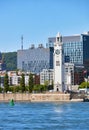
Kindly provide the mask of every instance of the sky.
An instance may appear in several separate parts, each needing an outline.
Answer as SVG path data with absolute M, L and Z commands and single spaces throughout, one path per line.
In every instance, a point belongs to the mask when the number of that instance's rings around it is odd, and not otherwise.
M 35 44 L 36 47 L 41 43 L 45 46 L 48 41 L 48 37 L 55 37 L 58 32 L 59 32 L 64 36 L 72 35 L 76 34 L 80 34 L 84 32 L 89 31 L 89 0 L 0 0 L 0 52 L 12 52 L 21 49 L 21 37 L 23 34 L 23 47 L 24 49 L 28 49 L 31 45 L 31 44 Z

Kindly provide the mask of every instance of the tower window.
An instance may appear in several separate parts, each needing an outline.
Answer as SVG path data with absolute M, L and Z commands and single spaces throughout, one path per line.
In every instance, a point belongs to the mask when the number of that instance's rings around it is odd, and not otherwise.
M 57 37 L 57 41 L 59 42 L 59 37 Z
M 56 61 L 56 66 L 60 66 L 60 61 Z

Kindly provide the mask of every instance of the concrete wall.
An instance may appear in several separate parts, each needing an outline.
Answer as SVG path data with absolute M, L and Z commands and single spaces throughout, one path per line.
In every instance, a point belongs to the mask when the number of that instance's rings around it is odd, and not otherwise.
M 42 93 L 38 94 L 29 94 L 25 93 L 21 94 L 20 93 L 16 94 L 12 93 L 6 93 L 4 94 L 0 94 L 0 102 L 7 102 L 11 100 L 9 99 L 14 99 L 16 101 L 29 101 L 33 102 L 37 101 L 35 102 L 46 101 L 69 101 L 70 99 L 70 94 L 63 94 L 55 93 L 41 94 Z

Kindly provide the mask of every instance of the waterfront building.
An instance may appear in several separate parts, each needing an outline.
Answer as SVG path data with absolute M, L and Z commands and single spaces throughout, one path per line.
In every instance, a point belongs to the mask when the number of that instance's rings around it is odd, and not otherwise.
M 9 76 L 9 85 L 15 86 L 20 85 L 21 75 L 12 75 L 14 76 Z M 28 85 L 29 80 L 29 76 L 27 75 L 24 76 L 25 80 L 25 85 Z
M 41 44 L 37 47 L 39 48 L 35 48 L 33 44 L 31 47 L 31 48 L 25 50 L 23 49 L 17 51 L 17 68 L 26 72 L 31 72 L 36 74 L 39 73 L 44 69 L 53 69 L 53 47 L 48 48 L 44 48 L 42 44 Z
M 9 81 L 9 85 L 15 86 L 14 85 L 16 86 L 21 84 L 20 83 L 20 82 L 22 75 L 23 72 L 18 72 L 18 73 L 15 71 L 9 71 L 8 73 Z M 28 85 L 29 79 L 29 73 L 24 73 L 25 83 L 25 85 Z
M 21 76 L 23 72 L 19 71 L 18 72 L 14 71 L 8 71 L 8 75 L 9 85 L 14 86 L 20 85 Z M 7 71 L 0 71 L 0 86 L 3 87 L 4 85 L 4 79 L 6 72 Z M 34 84 L 40 84 L 40 76 L 35 74 L 36 75 L 33 75 Z M 24 71 L 25 85 L 28 85 L 29 81 L 29 75 L 30 73 L 29 72 L 25 73 Z
M 63 92 L 65 89 L 64 74 L 64 51 L 63 53 L 64 50 L 63 49 L 62 36 L 58 33 L 56 37 L 56 42 L 54 44 L 54 91 L 58 91 Z
M 75 69 L 74 64 L 70 63 L 64 63 L 64 76 L 65 90 L 70 90 L 74 87 L 71 87 L 75 85 L 74 75 L 75 73 L 74 74 Z M 49 85 L 55 84 L 54 83 L 54 69 L 43 69 L 42 73 L 41 71 L 40 74 L 40 84 L 45 84 L 47 80 Z M 83 75 L 82 76 L 83 78 Z
M 72 63 L 65 63 L 64 77 L 65 79 L 65 90 L 72 90 L 72 86 L 74 85 L 74 64 Z
M 80 68 L 82 67 L 76 67 L 75 65 L 74 72 L 74 85 L 80 85 L 83 81 L 84 83 L 84 78 L 86 77 L 87 79 L 88 73 L 88 72 L 85 73 L 84 67 Z
M 34 84 L 40 84 L 40 74 L 35 74 L 34 79 Z
M 16 86 L 20 84 L 20 82 L 21 76 L 15 75 L 11 76 L 9 76 L 9 84 L 13 86 L 15 85 Z
M 3 87 L 4 85 L 4 78 L 6 71 L 0 71 L 0 87 Z
M 64 55 L 65 62 L 73 63 L 77 66 L 80 65 L 84 65 L 87 60 L 89 60 L 89 32 L 81 34 L 78 35 L 64 36 L 62 38 L 63 45 Z M 56 37 L 49 37 L 48 40 L 48 47 L 52 46 L 50 47 L 54 46 L 54 44 L 56 41 Z
M 21 75 L 14 75 L 10 76 L 9 74 L 9 81 L 10 85 L 17 85 L 15 86 L 20 85 L 20 83 Z M 33 76 L 34 84 L 40 84 L 40 82 L 39 75 L 35 75 Z M 27 74 L 24 75 L 25 81 L 25 85 L 27 85 L 28 87 L 29 79 L 29 75 Z
M 48 85 L 52 85 L 53 84 L 54 76 L 54 70 L 52 69 L 43 69 L 41 73 L 40 71 L 40 84 L 44 84 L 43 85 L 47 82 L 48 82 Z

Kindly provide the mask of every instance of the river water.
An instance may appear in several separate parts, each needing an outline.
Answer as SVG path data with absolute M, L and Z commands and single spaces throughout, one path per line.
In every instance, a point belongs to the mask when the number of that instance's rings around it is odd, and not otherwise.
M 23 103 L 18 103 L 16 102 L 14 106 L 10 106 L 10 104 L 8 103 L 0 103 L 0 130 L 89 130 L 89 103 L 87 102 L 70 102 L 72 103 L 66 102 L 61 102 L 52 103 L 54 102 L 46 103 L 27 103 L 29 102 Z

